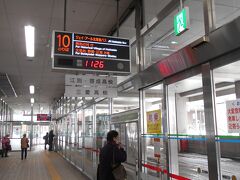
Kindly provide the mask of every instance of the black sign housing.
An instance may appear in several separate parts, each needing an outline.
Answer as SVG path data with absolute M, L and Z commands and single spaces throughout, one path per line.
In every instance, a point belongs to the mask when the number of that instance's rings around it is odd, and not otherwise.
M 53 31 L 53 39 L 52 56 L 53 60 L 52 69 L 75 70 L 96 72 L 119 74 L 123 75 L 127 75 L 131 73 L 130 51 L 129 40 L 127 39 L 95 35 L 66 32 L 57 31 Z

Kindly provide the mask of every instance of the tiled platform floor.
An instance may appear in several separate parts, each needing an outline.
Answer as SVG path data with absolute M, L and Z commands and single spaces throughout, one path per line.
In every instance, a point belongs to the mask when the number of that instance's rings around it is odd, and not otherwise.
M 74 167 L 55 152 L 43 151 L 45 150 L 34 148 L 36 149 L 28 152 L 28 156 L 26 160 L 21 160 L 20 152 L 10 152 L 8 157 L 4 158 L 0 157 L 0 179 L 3 180 L 88 180 L 88 178 L 84 175 L 77 169 Z

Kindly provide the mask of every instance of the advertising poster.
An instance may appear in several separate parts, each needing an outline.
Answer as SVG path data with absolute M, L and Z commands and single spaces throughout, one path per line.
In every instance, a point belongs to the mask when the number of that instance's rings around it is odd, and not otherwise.
M 155 111 L 151 111 L 147 112 L 147 133 L 153 134 L 151 133 L 157 133 L 157 134 L 161 133 L 161 123 L 162 119 L 161 118 L 161 110 L 153 110 Z
M 240 133 L 240 99 L 232 101 L 226 101 L 227 118 L 228 132 L 231 133 Z

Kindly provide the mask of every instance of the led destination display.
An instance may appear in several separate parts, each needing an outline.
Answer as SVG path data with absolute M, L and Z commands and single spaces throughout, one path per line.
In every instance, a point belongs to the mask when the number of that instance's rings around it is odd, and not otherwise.
M 49 114 L 37 114 L 37 121 L 51 121 L 51 115 Z
M 120 74 L 129 74 L 131 69 L 130 66 L 130 53 L 129 40 L 120 38 L 110 37 L 104 36 L 83 34 L 66 32 L 53 31 L 53 50 L 52 54 L 53 60 L 53 69 L 65 69 L 87 71 L 108 72 Z

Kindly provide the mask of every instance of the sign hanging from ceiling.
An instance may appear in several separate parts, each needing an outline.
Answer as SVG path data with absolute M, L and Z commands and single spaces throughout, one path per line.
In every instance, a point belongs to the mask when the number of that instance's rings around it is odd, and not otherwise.
M 108 77 L 89 75 L 72 75 L 68 74 L 66 75 L 65 76 L 65 93 L 64 95 L 68 97 L 117 97 L 117 78 L 115 77 Z
M 190 8 L 186 7 L 182 9 L 179 13 L 174 16 L 174 31 L 176 36 L 178 36 L 185 32 L 185 31 L 189 29 L 190 23 L 189 13 L 189 9 Z
M 51 114 L 37 114 L 37 121 L 51 121 Z
M 53 43 L 52 50 L 52 69 L 61 70 L 77 70 L 86 72 L 110 73 L 123 75 L 127 75 L 131 73 L 130 51 L 129 40 L 127 39 L 95 35 L 84 34 L 68 32 L 57 31 L 53 31 L 52 42 Z

